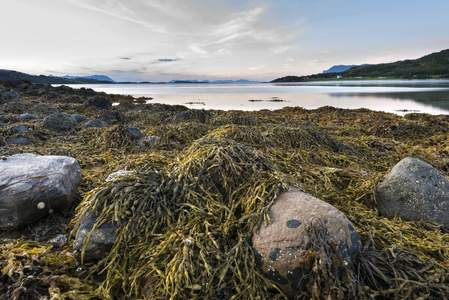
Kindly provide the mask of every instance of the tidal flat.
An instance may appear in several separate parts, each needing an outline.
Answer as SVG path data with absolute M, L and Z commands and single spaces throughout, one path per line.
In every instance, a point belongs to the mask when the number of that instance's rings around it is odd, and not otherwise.
M 286 299 L 282 290 L 260 270 L 251 247 L 252 232 L 266 220 L 267 211 L 277 195 L 289 186 L 294 186 L 334 206 L 352 222 L 362 241 L 361 255 L 353 268 L 327 266 L 324 262 L 335 253 L 317 246 L 300 259 L 312 270 L 303 290 L 298 293 L 298 299 L 399 299 L 408 298 L 441 299 L 449 297 L 449 231 L 441 225 L 426 221 L 413 221 L 382 216 L 378 213 L 375 190 L 380 181 L 398 162 L 407 157 L 417 158 L 433 166 L 448 179 L 449 173 L 449 116 L 412 113 L 401 115 L 364 109 L 345 109 L 328 106 L 312 109 L 297 107 L 254 111 L 190 109 L 182 105 L 146 103 L 146 99 L 94 91 L 88 88 L 54 87 L 23 82 L 0 82 L 3 91 L 15 91 L 20 97 L 0 101 L 0 156 L 5 159 L 14 154 L 60 155 L 75 158 L 81 167 L 83 178 L 72 206 L 19 229 L 0 231 L 0 298 L 32 299 L 38 297 L 63 299 Z M 73 249 L 73 240 L 82 218 L 96 209 L 102 222 L 112 221 L 118 224 L 116 241 L 109 254 L 95 263 L 83 264 Z M 55 113 L 77 114 L 86 118 L 69 130 L 55 131 L 44 126 L 44 119 Z M 105 179 L 112 173 L 120 170 L 135 171 L 117 183 L 105 183 Z M 87 100 L 96 95 L 119 105 L 86 105 Z M 82 127 L 92 119 L 102 120 L 107 127 Z M 137 128 L 141 136 L 132 133 L 129 128 Z M 26 126 L 28 131 L 14 130 L 19 126 Z M 17 118 L 25 114 L 33 115 L 28 118 Z

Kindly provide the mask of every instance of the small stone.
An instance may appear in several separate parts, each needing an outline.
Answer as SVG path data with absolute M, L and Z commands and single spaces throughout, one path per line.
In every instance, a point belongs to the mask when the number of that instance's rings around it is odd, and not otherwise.
M 45 207 L 45 203 L 44 202 L 40 202 L 37 204 L 37 208 L 40 209 L 44 209 Z

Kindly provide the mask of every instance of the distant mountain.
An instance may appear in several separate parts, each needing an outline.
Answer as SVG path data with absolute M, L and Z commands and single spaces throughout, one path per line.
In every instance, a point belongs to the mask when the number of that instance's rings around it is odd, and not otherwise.
M 330 69 L 323 71 L 323 73 L 338 73 L 343 72 L 354 67 L 370 65 L 368 64 L 364 64 L 360 65 L 336 65 L 331 67 Z
M 51 76 L 39 75 L 32 75 L 12 70 L 8 70 L 0 69 L 0 80 L 22 80 L 29 81 L 36 84 L 65 84 L 88 83 L 109 83 L 113 82 L 108 76 L 104 76 L 110 80 L 100 80 L 92 78 L 84 77 L 67 78 L 54 76 L 50 75 Z M 96 76 L 101 76 L 103 75 L 93 75 Z
M 323 73 L 304 76 L 287 76 L 273 80 L 272 82 L 300 82 L 320 80 L 324 80 L 334 78 L 337 74 L 343 78 L 355 78 L 359 79 L 368 78 L 377 78 L 381 77 L 403 79 L 418 79 L 441 78 L 449 78 L 449 49 L 446 49 L 439 52 L 433 53 L 414 60 L 407 60 L 380 64 L 359 66 L 353 67 L 345 71 L 336 73 Z
M 253 81 L 242 79 L 238 79 L 240 80 L 217 80 L 213 81 L 205 80 L 200 81 L 196 80 L 172 80 L 167 83 L 260 83 L 260 81 Z
M 76 76 L 64 75 L 66 76 L 62 76 L 62 78 L 71 79 L 81 79 L 94 80 L 98 81 L 115 83 L 117 81 L 115 81 L 107 76 L 103 75 L 99 75 L 83 76 Z

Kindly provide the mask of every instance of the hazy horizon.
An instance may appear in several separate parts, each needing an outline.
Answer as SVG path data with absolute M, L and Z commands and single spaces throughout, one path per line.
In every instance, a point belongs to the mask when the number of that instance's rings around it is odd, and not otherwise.
M 446 13 L 449 9 L 449 1 L 437 0 L 425 2 L 413 0 L 357 2 L 346 0 L 289 1 L 285 0 L 248 1 L 188 0 L 157 1 L 135 0 L 130 1 L 108 0 L 38 0 L 0 0 L 5 13 L 0 20 L 2 41 L 0 49 L 0 69 L 9 69 L 36 75 L 74 76 L 105 75 L 117 81 L 217 80 L 240 80 L 268 81 L 288 75 L 306 75 L 320 73 L 335 65 L 349 65 L 385 63 L 408 59 L 414 59 L 449 48 L 449 37 L 446 32 L 448 23 Z

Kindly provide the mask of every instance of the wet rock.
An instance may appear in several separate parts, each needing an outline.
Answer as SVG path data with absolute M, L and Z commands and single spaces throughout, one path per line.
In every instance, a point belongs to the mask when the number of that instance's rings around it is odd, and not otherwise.
M 139 145 L 146 148 L 152 148 L 156 146 L 159 142 L 161 139 L 161 137 L 157 135 L 149 135 L 144 137 L 139 140 Z
M 31 138 L 27 137 L 7 137 L 6 139 L 5 137 L 5 142 L 8 144 L 14 145 L 25 146 L 29 144 L 33 141 Z
M 13 90 L 9 90 L 11 91 L 1 91 L 0 94 L 0 104 L 1 104 L 17 99 L 21 99 L 20 94 Z
M 20 125 L 18 126 L 13 128 L 12 130 L 12 134 L 15 134 L 21 132 L 26 132 L 31 130 L 26 126 L 24 125 Z
M 72 117 L 66 113 L 57 113 L 51 115 L 44 119 L 43 126 L 49 129 L 49 130 L 58 131 L 67 131 L 72 129 L 77 125 L 77 121 Z
M 128 129 L 131 133 L 134 138 L 142 138 L 143 136 L 143 135 L 139 129 L 135 127 L 128 127 Z
M 120 170 L 115 172 L 114 172 L 109 175 L 105 180 L 106 182 L 111 181 L 115 181 L 121 179 L 118 177 L 124 176 L 131 173 L 134 173 L 134 171 Z
M 36 117 L 34 114 L 24 113 L 26 114 L 22 114 L 18 116 L 17 115 L 17 119 L 20 121 L 28 121 L 33 119 L 37 119 L 37 115 Z
M 79 114 L 73 114 L 72 117 L 76 120 L 78 124 L 83 122 L 87 119 L 85 117 Z
M 16 87 L 22 90 L 29 90 L 33 88 L 33 85 L 30 83 L 25 82 L 18 84 Z
M 264 223 L 253 235 L 253 245 L 257 260 L 265 276 L 277 284 L 290 299 L 294 299 L 300 292 L 306 289 L 307 280 L 303 277 L 312 271 L 300 265 L 299 260 L 311 246 L 311 239 L 308 229 L 311 224 L 319 223 L 328 232 L 323 243 L 335 243 L 338 247 L 338 256 L 350 266 L 361 249 L 361 241 L 359 236 L 352 224 L 342 213 L 328 203 L 291 187 L 287 192 L 282 193 L 275 201 L 269 212 L 271 223 L 265 227 Z
M 107 109 L 111 107 L 112 107 L 112 103 L 106 98 L 102 96 L 96 96 L 89 98 L 84 104 L 84 109 L 89 108 L 87 107 L 93 106 L 99 109 Z
M 449 228 L 449 181 L 437 170 L 432 166 L 418 159 L 409 157 L 402 160 L 392 168 L 392 169 L 385 177 L 382 183 L 379 184 L 376 190 L 376 199 L 378 203 L 378 210 L 383 215 L 392 217 L 396 215 L 409 220 L 422 220 L 435 222 Z
M 4 160 L 0 160 L 0 229 L 16 228 L 30 223 L 48 215 L 50 213 L 64 208 L 74 200 L 78 187 L 82 180 L 82 176 L 80 167 L 77 161 L 73 158 L 62 156 L 39 156 L 28 153 L 11 155 Z
M 99 119 L 91 119 L 83 125 L 82 124 L 81 128 L 84 129 L 92 127 L 103 128 L 107 128 L 108 126 L 107 127 L 106 123 Z
M 118 227 L 117 223 L 110 222 L 106 222 L 95 228 L 92 232 L 94 224 L 97 222 L 97 217 L 91 214 L 88 214 L 83 220 L 75 236 L 73 247 L 77 253 L 78 259 L 84 263 L 97 261 L 105 257 L 111 249 L 115 241 L 115 233 Z M 92 233 L 89 238 L 88 236 L 91 231 Z M 84 255 L 80 254 L 84 251 Z

